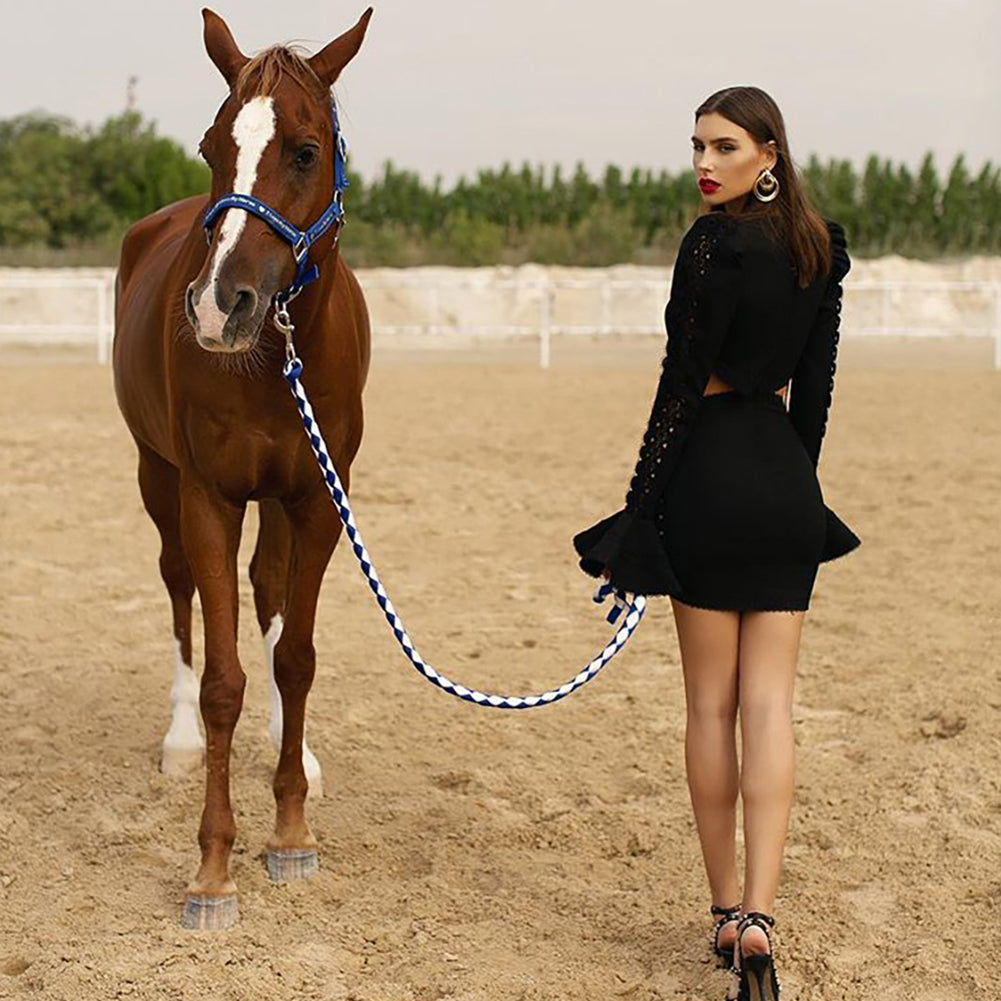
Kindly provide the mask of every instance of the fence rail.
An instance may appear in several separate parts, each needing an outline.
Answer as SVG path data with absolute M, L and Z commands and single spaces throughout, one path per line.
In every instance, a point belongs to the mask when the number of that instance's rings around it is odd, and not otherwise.
M 88 322 L 30 321 L 0 323 L 0 343 L 61 344 L 77 344 L 94 338 L 99 364 L 106 364 L 109 359 L 109 350 L 113 334 L 113 321 L 114 271 L 102 275 L 82 277 L 23 274 L 0 274 L 0 301 L 4 318 L 18 309 L 6 301 L 10 296 L 4 293 L 21 291 L 32 292 L 49 292 L 76 291 L 92 297 L 93 312 Z
M 549 368 L 554 336 L 661 335 L 665 332 L 661 318 L 669 289 L 669 278 L 617 278 L 605 275 L 583 278 L 500 278 L 489 275 L 370 274 L 358 274 L 368 301 L 375 335 L 389 337 L 408 335 L 419 338 L 486 339 L 538 338 L 540 367 Z M 1001 281 L 863 280 L 845 281 L 845 308 L 842 318 L 842 337 L 898 336 L 924 338 L 992 338 L 994 368 L 1001 370 Z M 110 269 L 92 276 L 36 275 L 29 269 L 0 272 L 0 315 L 5 321 L 13 315 L 41 313 L 43 318 L 0 323 L 0 343 L 62 344 L 95 342 L 98 363 L 107 364 L 113 332 L 114 272 Z M 956 296 L 971 299 L 988 322 L 972 326 L 962 322 Z M 472 316 L 492 312 L 496 315 L 513 314 L 516 322 L 480 323 Z M 50 300 L 57 293 L 67 299 L 62 313 Z M 917 316 L 916 322 L 893 322 L 899 315 Z M 926 314 L 941 318 L 941 322 L 923 322 Z M 581 314 L 595 319 L 591 322 L 575 322 Z M 654 317 L 650 322 L 636 322 L 638 317 Z

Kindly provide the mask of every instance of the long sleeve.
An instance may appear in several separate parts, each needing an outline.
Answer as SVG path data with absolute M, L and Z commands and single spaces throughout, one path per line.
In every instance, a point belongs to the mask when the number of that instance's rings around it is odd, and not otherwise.
M 683 241 L 673 277 L 671 297 L 667 309 L 668 342 L 656 395 L 626 501 L 626 509 L 646 518 L 654 518 L 658 499 L 677 461 L 716 362 L 740 294 L 740 255 L 736 245 L 735 223 L 724 213 L 711 213 L 698 219 Z
M 741 263 L 738 223 L 724 213 L 712 213 L 699 217 L 682 240 L 674 268 L 670 298 L 666 311 L 668 343 L 654 402 L 623 509 L 573 538 L 583 571 L 598 577 L 607 567 L 613 584 L 625 590 L 648 595 L 677 592 L 680 588 L 663 547 L 654 520 L 659 499 L 679 457 L 721 349 L 740 295 Z
M 851 268 L 844 231 L 837 222 L 827 221 L 831 239 L 832 263 L 824 292 L 802 353 L 793 373 L 789 417 L 815 467 L 817 467 L 833 394 L 842 301 L 842 280 Z

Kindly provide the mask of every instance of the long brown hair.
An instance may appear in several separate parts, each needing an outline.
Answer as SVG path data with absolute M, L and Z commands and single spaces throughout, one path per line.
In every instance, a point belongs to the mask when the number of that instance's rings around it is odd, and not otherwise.
M 773 239 L 788 248 L 798 273 L 798 285 L 805 288 L 820 274 L 826 274 L 831 266 L 830 238 L 825 221 L 811 204 L 801 177 L 791 155 L 783 117 L 776 103 L 765 91 L 753 86 L 737 86 L 719 90 L 706 99 L 695 111 L 696 123 L 701 115 L 715 112 L 746 130 L 756 142 L 762 145 L 773 141 L 778 155 L 776 165 L 770 169 L 780 185 L 777 196 L 771 202 L 762 202 L 751 192 L 747 195 L 744 206 L 738 214 L 739 218 L 760 220 Z

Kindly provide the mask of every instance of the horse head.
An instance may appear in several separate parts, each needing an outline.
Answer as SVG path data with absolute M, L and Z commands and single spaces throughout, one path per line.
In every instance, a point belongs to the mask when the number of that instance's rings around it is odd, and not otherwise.
M 303 232 L 324 213 L 333 201 L 335 144 L 330 95 L 331 86 L 362 44 L 373 8 L 368 8 L 356 24 L 313 56 L 305 57 L 284 46 L 275 46 L 250 59 L 241 52 L 224 20 L 209 9 L 203 10 L 205 46 L 209 56 L 226 81 L 230 91 L 198 147 L 212 171 L 211 205 L 228 194 L 252 196 Z M 210 246 L 202 268 L 186 290 L 185 309 L 199 345 L 209 351 L 234 353 L 249 350 L 256 342 L 275 293 L 291 285 L 298 266 L 289 246 L 267 222 L 241 208 L 225 208 L 210 229 Z M 332 248 L 336 225 L 318 239 L 311 253 L 316 262 Z

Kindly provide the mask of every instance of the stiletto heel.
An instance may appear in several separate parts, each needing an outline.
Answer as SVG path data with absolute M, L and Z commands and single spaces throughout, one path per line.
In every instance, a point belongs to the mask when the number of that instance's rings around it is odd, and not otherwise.
M 780 993 L 780 985 L 775 969 L 774 960 L 771 952 L 772 946 L 771 930 L 775 924 L 775 917 L 756 911 L 745 912 L 738 923 L 734 957 L 739 961 L 733 970 L 739 975 L 739 992 L 736 1001 L 779 1001 Z M 763 930 L 768 940 L 769 952 L 762 954 L 750 954 L 745 956 L 741 947 L 741 938 L 745 930 L 752 925 Z
M 711 913 L 718 918 L 715 922 L 711 934 L 712 949 L 719 960 L 719 966 L 725 968 L 733 968 L 734 954 L 733 947 L 723 947 L 719 945 L 719 934 L 725 924 L 739 919 L 741 904 L 739 903 L 732 907 L 721 907 L 714 905 L 710 906 Z

